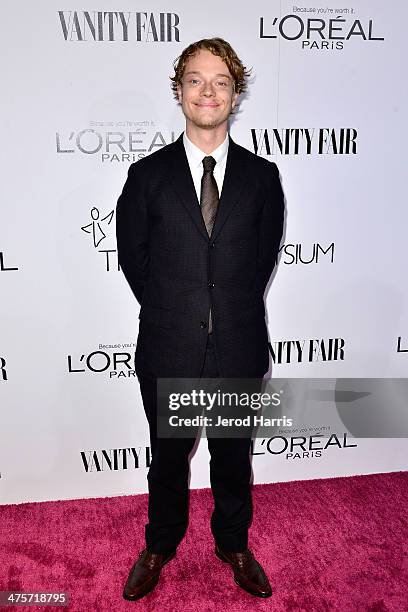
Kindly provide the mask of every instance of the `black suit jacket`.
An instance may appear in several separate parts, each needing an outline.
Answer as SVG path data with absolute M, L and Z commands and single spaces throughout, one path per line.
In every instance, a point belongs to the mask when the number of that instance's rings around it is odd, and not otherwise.
M 230 138 L 223 185 L 212 235 L 208 237 L 190 171 L 181 135 L 177 140 L 130 166 L 127 179 L 117 204 L 117 243 L 119 263 L 141 308 L 135 364 L 137 373 L 158 377 L 199 377 L 203 362 L 208 332 L 207 328 L 210 306 L 212 311 L 213 333 L 221 377 L 262 377 L 269 368 L 268 340 L 263 295 L 275 263 L 283 231 L 284 199 L 276 164 L 259 157 L 238 145 Z

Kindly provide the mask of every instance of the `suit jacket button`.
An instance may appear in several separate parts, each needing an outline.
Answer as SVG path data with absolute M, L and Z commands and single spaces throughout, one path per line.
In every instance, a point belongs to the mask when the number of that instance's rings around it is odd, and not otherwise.
M 212 242 L 210 246 L 212 247 L 210 248 L 214 248 L 215 246 L 215 242 Z
M 215 284 L 213 282 L 209 282 L 211 283 L 208 283 L 208 288 L 210 288 L 210 289 L 215 287 Z
M 207 325 L 205 321 L 201 321 L 200 323 L 200 327 L 203 329 L 204 329 L 208 326 Z

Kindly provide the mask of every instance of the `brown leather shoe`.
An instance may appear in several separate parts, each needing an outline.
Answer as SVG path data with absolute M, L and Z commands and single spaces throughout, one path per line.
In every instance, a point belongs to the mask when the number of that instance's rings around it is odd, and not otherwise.
M 163 566 L 175 556 L 176 550 L 166 554 L 162 554 L 150 553 L 144 548 L 140 553 L 129 574 L 123 593 L 123 598 L 127 600 L 133 601 L 143 597 L 155 588 L 159 580 L 160 573 Z
M 229 563 L 232 567 L 234 571 L 234 580 L 236 584 L 251 594 L 259 597 L 266 598 L 272 596 L 272 590 L 267 577 L 262 567 L 254 557 L 249 548 L 242 552 L 229 552 L 221 550 L 216 544 L 215 553 L 222 561 Z

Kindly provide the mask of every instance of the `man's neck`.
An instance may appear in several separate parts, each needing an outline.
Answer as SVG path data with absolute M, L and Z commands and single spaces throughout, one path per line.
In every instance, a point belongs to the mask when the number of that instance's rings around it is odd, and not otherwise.
M 201 150 L 208 155 L 224 142 L 227 134 L 227 125 L 221 125 L 212 129 L 204 129 L 186 124 L 186 134 L 190 141 L 194 144 Z

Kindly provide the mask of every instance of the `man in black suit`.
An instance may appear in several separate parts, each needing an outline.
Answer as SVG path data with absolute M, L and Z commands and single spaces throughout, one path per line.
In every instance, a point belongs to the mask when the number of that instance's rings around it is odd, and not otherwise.
M 119 263 L 140 306 L 140 321 L 135 363 L 150 432 L 152 460 L 148 475 L 149 493 L 148 523 L 145 530 L 146 546 L 131 569 L 123 594 L 126 599 L 139 599 L 156 586 L 162 568 L 174 555 L 187 527 L 189 456 L 196 440 L 192 438 L 167 439 L 157 436 L 157 397 L 156 382 L 158 378 L 263 378 L 269 367 L 268 339 L 263 295 L 275 263 L 283 230 L 284 200 L 277 167 L 236 144 L 228 135 L 228 119 L 246 85 L 249 73 L 226 40 L 216 38 L 198 41 L 186 48 L 176 62 L 171 86 L 186 118 L 186 131 L 173 143 L 131 165 L 117 208 L 117 240 Z M 248 548 L 248 531 L 252 510 L 250 487 L 250 438 L 209 438 L 210 477 L 214 503 L 211 525 L 218 557 L 232 566 L 236 583 L 255 596 L 271 596 L 271 586 L 262 568 Z

